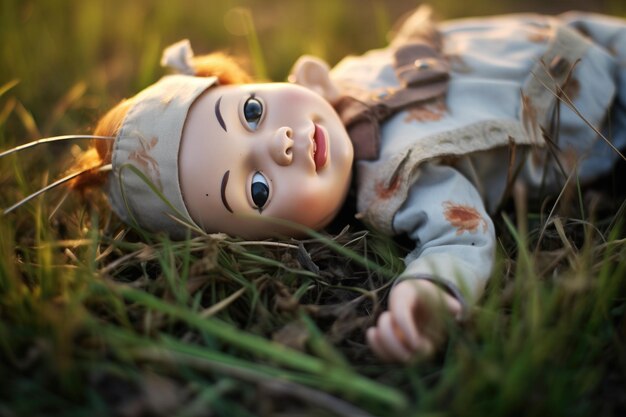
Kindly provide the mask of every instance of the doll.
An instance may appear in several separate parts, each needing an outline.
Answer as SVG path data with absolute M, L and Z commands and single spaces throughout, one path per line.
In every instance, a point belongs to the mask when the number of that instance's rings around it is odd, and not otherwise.
M 102 119 L 95 131 L 96 145 L 86 152 L 73 177 L 75 189 L 98 182 L 105 184 L 114 211 L 126 222 L 182 239 L 191 232 L 209 233 L 222 232 L 251 239 L 301 235 L 306 228 L 321 229 L 331 221 L 347 196 L 353 165 L 356 169 L 358 217 L 372 227 L 390 234 L 407 234 L 417 246 L 406 258 L 406 267 L 389 294 L 389 308 L 367 332 L 368 345 L 384 360 L 404 362 L 434 352 L 445 338 L 445 317 L 462 320 L 481 294 L 493 268 L 496 237 L 491 216 L 514 183 L 526 184 L 532 196 L 543 190 L 555 192 L 576 175 L 583 183 L 609 171 L 626 143 L 626 23 L 609 17 L 569 14 L 557 18 L 531 15 L 465 20 L 434 25 L 427 9 L 421 8 L 406 20 L 387 48 L 343 60 L 333 69 L 319 59 L 305 56 L 296 62 L 288 83 L 257 84 L 224 56 L 194 57 L 188 42 L 177 43 L 164 52 L 163 63 L 178 70 L 117 106 Z M 557 111 L 559 123 L 553 123 Z

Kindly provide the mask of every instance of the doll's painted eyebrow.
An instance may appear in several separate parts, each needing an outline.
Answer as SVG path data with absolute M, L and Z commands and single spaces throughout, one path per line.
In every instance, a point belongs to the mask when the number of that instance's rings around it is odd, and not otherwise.
M 226 198 L 226 188 L 229 177 L 230 170 L 226 171 L 222 179 L 221 186 L 221 197 L 223 204 L 227 210 L 231 213 L 234 213 L 229 204 Z
M 220 125 L 223 129 L 227 133 L 227 129 L 221 113 L 220 107 L 221 101 L 223 96 L 220 96 L 215 105 L 215 111 L 216 117 Z

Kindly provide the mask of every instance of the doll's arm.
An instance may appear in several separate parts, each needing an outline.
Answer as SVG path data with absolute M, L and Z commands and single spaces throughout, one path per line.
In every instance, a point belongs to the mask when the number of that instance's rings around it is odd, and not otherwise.
M 388 311 L 381 315 L 376 326 L 368 330 L 367 338 L 370 345 L 383 359 L 405 362 L 417 354 L 427 355 L 433 352 L 445 338 L 446 318 L 461 319 L 468 304 L 473 303 L 480 295 L 491 272 L 494 260 L 495 238 L 493 224 L 486 212 L 482 200 L 474 187 L 462 174 L 450 167 L 427 163 L 420 168 L 420 175 L 405 203 L 394 218 L 394 228 L 400 233 L 407 233 L 416 243 L 416 249 L 406 257 L 407 268 L 399 277 L 390 294 Z

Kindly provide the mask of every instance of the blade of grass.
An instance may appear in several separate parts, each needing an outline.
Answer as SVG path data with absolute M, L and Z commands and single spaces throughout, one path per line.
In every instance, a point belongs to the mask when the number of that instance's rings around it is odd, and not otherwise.
M 192 345 L 185 344 L 173 338 L 164 336 L 156 343 L 152 340 L 142 338 L 132 334 L 109 327 L 104 331 L 111 337 L 131 344 L 130 356 L 136 359 L 162 363 L 177 367 L 186 366 L 198 369 L 222 373 L 243 380 L 255 383 L 262 383 L 265 389 L 270 389 L 288 394 L 331 410 L 340 415 L 354 417 L 358 416 L 369 417 L 369 414 L 354 406 L 319 390 L 309 388 L 300 384 L 317 385 L 324 382 L 316 377 L 312 379 L 303 375 L 264 365 L 239 359 L 229 355 Z
M 20 83 L 20 79 L 14 79 L 0 86 L 0 97 L 1 97 L 6 93 L 16 86 Z
M 384 403 L 394 408 L 402 408 L 407 405 L 405 397 L 396 390 L 374 382 L 360 376 L 352 371 L 327 364 L 319 359 L 303 354 L 261 337 L 243 332 L 228 324 L 213 318 L 209 319 L 202 318 L 198 314 L 164 302 L 145 292 L 132 289 L 126 286 L 117 286 L 114 290 L 118 292 L 125 298 L 143 306 L 179 319 L 238 348 L 260 357 L 264 357 L 283 365 L 322 377 L 331 388 L 342 392 L 348 395 L 356 395 Z
M 323 358 L 332 363 L 345 368 L 348 367 L 348 363 L 344 357 L 329 343 L 325 339 L 323 335 L 310 317 L 301 310 L 299 316 L 299 317 L 304 323 L 310 335 L 308 343 L 310 346 L 311 350 Z

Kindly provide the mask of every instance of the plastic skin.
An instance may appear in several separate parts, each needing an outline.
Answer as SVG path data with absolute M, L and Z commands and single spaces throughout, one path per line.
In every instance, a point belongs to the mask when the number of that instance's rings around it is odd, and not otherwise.
M 185 123 L 179 156 L 179 169 L 181 188 L 188 211 L 196 223 L 208 232 L 224 232 L 249 239 L 302 235 L 301 231 L 282 222 L 291 222 L 316 230 L 321 229 L 332 220 L 344 201 L 350 183 L 353 155 L 351 142 L 338 116 L 330 104 L 318 94 L 299 85 L 284 83 L 269 83 L 219 86 L 206 91 L 192 106 Z

